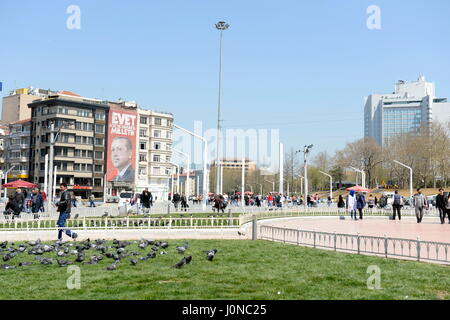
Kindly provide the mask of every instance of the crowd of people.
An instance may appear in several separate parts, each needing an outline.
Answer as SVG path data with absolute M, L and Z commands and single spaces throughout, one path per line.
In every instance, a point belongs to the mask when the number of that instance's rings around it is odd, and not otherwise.
M 30 193 L 20 188 L 17 188 L 14 194 L 8 196 L 8 200 L 4 211 L 4 215 L 6 219 L 13 219 L 21 215 L 21 213 L 32 213 L 35 219 L 39 218 L 39 213 L 44 211 L 44 203 L 46 200 L 46 194 L 36 187 L 32 189 Z

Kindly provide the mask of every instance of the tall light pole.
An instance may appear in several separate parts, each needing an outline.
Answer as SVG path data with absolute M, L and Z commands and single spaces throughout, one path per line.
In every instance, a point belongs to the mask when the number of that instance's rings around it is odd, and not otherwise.
M 396 160 L 393 160 L 393 162 L 394 162 L 408 169 L 409 169 L 410 173 L 410 198 L 412 198 L 413 194 L 413 172 L 412 168 Z
M 176 164 L 172 162 L 169 162 L 169 164 L 170 164 L 174 167 L 176 167 L 177 177 L 177 185 L 176 192 L 179 193 L 180 186 L 179 171 L 180 173 L 179 169 L 179 165 Z M 172 190 L 173 188 L 173 173 L 172 175 Z M 172 200 L 173 198 L 173 193 L 172 195 Z
M 304 204 L 306 208 L 307 206 L 308 186 L 307 171 L 307 157 L 310 151 L 313 146 L 313 144 L 309 145 L 305 145 L 304 148 L 303 152 L 304 154 Z
M 296 155 L 301 152 L 301 150 L 297 150 L 292 157 L 291 170 L 292 176 L 291 180 L 291 184 L 292 192 L 295 192 L 294 185 L 294 160 Z
M 170 147 L 170 149 L 186 157 L 187 174 L 186 179 L 186 184 L 187 182 L 185 189 L 186 197 L 187 201 L 188 201 L 190 194 L 190 154 L 185 153 L 179 150 L 172 147 Z
M 16 167 L 14 164 L 11 168 L 6 171 L 4 175 L 5 183 L 6 185 L 7 183 L 7 177 L 8 173 Z M 6 202 L 7 196 L 7 187 L 5 187 L 4 190 L 4 198 Z
M 202 207 L 205 211 L 207 202 L 208 194 L 207 181 L 208 177 L 207 160 L 207 147 L 208 147 L 206 138 L 205 138 L 190 131 L 175 124 L 173 124 L 174 127 L 179 129 L 197 138 L 202 140 L 204 144 L 203 157 L 203 202 Z
M 332 199 L 332 185 L 333 179 L 332 181 L 332 176 L 324 172 L 319 170 L 319 172 L 329 177 L 330 179 L 330 199 Z
M 283 164 L 284 158 L 284 150 L 283 145 L 281 142 L 279 145 L 279 185 L 279 191 L 280 197 L 283 193 L 283 182 L 284 166 L 283 168 L 284 162 Z
M 242 159 L 242 174 L 241 178 L 242 182 L 241 191 L 241 205 L 243 208 L 244 204 L 245 186 L 245 156 L 243 156 Z
M 222 21 L 220 21 L 214 25 L 220 32 L 220 42 L 219 65 L 219 82 L 218 105 L 218 109 L 217 132 L 217 145 L 216 156 L 217 160 L 216 169 L 216 194 L 220 194 L 220 161 L 219 157 L 220 157 L 219 153 L 220 141 L 220 125 L 221 97 L 222 75 L 222 49 L 223 35 L 223 31 L 228 29 L 230 25 Z

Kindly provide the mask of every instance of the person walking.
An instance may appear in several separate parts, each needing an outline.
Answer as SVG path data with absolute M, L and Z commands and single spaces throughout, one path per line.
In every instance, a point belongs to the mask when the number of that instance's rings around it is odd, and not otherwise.
M 144 209 L 145 210 L 150 208 L 150 194 L 147 187 L 145 189 L 140 196 L 141 203 Z
M 41 209 L 43 206 L 44 201 L 42 196 L 40 193 L 38 188 L 34 188 L 32 191 L 31 208 L 31 212 L 33 213 L 34 219 L 38 219 L 39 217 L 39 213 Z
M 374 206 L 375 206 L 375 202 L 373 196 L 374 195 L 369 195 L 368 202 L 367 200 L 368 208 L 370 209 L 371 213 Z
M 183 209 L 186 213 L 187 211 L 188 205 L 188 201 L 186 195 L 183 193 L 181 197 L 181 211 L 183 211 Z
M 178 206 L 181 200 L 181 198 L 179 194 L 177 193 L 175 193 L 173 197 L 173 200 L 172 201 L 174 205 L 176 211 L 178 211 Z
M 436 206 L 439 212 L 439 216 L 440 218 L 441 224 L 444 224 L 445 222 L 445 216 L 447 212 L 446 206 L 448 202 L 446 198 L 448 198 L 448 193 L 445 193 L 444 195 L 444 189 L 441 188 L 439 189 L 439 193 L 436 197 Z
M 90 203 L 89 207 L 96 207 L 94 200 L 94 196 L 92 193 L 89 197 L 89 201 Z
M 353 219 L 353 214 L 355 220 L 357 219 L 356 216 L 356 201 L 355 192 L 354 190 L 350 190 L 350 191 L 346 198 L 346 207 L 351 216 L 351 219 Z
M 17 204 L 19 207 L 21 213 L 24 209 L 24 204 L 25 198 L 24 194 L 21 189 L 22 188 L 17 188 L 15 193 L 14 195 L 14 199 Z
M 57 210 L 59 213 L 59 217 L 57 222 L 58 232 L 58 240 L 62 240 L 62 236 L 63 230 L 66 235 L 71 237 L 75 240 L 78 236 L 76 233 L 65 227 L 66 220 L 70 218 L 71 208 L 71 196 L 67 188 L 66 183 L 61 183 L 60 186 L 61 196 L 60 194 L 60 199 L 57 204 Z
M 149 192 L 149 208 L 151 209 L 153 205 L 153 196 L 151 192 Z
M 424 209 L 428 208 L 428 202 L 426 197 L 422 193 L 422 192 L 421 188 L 417 188 L 417 192 L 413 197 L 413 204 L 415 208 L 415 212 L 417 220 L 417 223 L 421 223 L 424 213 Z
M 450 225 L 450 194 L 449 192 L 445 192 L 444 195 L 445 206 L 445 210 L 443 214 L 442 223 L 445 223 L 445 216 L 446 214 Z
M 398 194 L 398 190 L 396 190 L 394 194 L 393 201 L 393 206 L 392 204 L 393 210 L 393 220 L 395 220 L 396 214 L 397 212 L 398 216 L 398 219 L 401 220 L 401 208 L 403 205 L 403 203 L 401 195 Z
M 366 200 L 364 194 L 361 192 L 359 192 L 356 197 L 356 206 L 359 212 L 360 220 L 364 219 L 363 218 L 363 210 L 366 204 Z
M 332 203 L 332 199 L 331 196 L 328 196 L 327 200 L 327 204 L 329 208 L 330 207 Z
M 343 208 L 345 208 L 345 202 L 342 195 L 339 195 L 337 206 L 339 211 Z

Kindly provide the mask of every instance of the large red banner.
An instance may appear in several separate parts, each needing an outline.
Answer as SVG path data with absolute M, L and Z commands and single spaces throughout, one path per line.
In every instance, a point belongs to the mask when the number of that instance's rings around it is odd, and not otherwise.
M 107 166 L 107 181 L 134 183 L 135 176 L 136 150 L 137 112 L 120 110 L 114 109 L 110 109 L 109 118 L 108 141 Z

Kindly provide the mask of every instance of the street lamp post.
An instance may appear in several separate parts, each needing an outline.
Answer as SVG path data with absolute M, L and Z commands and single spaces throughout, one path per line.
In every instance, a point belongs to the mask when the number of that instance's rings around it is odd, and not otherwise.
M 297 154 L 301 152 L 301 150 L 297 150 L 292 157 L 291 170 L 292 176 L 291 180 L 291 184 L 292 192 L 295 192 L 294 185 L 294 159 Z
M 208 195 L 207 180 L 208 176 L 207 163 L 207 139 L 190 131 L 175 124 L 173 124 L 174 127 L 179 129 L 197 138 L 202 140 L 204 144 L 203 157 L 203 202 L 202 206 L 204 211 L 206 208 L 207 201 Z
M 307 156 L 313 146 L 313 144 L 306 146 L 305 144 L 303 152 L 304 154 L 304 204 L 306 208 L 307 206 L 308 186 L 307 173 Z
M 280 197 L 283 193 L 283 182 L 284 166 L 283 168 L 284 162 L 284 147 L 282 143 L 280 143 L 279 146 L 279 172 L 279 191 Z
M 217 161 L 216 170 L 216 194 L 220 193 L 220 164 L 219 156 L 220 138 L 220 125 L 221 97 L 222 75 L 222 49 L 223 35 L 223 31 L 229 29 L 229 24 L 222 21 L 219 21 L 215 26 L 220 32 L 220 42 L 219 65 L 219 82 L 218 105 L 218 109 L 217 132 L 217 144 L 216 157 Z
M 333 179 L 332 181 L 332 176 L 324 172 L 319 170 L 319 172 L 329 177 L 330 179 L 330 199 L 332 199 L 332 185 Z
M 275 190 L 275 181 L 264 180 L 265 182 L 272 183 L 272 192 L 276 191 Z
M 179 150 L 172 147 L 170 147 L 170 149 L 186 157 L 187 174 L 186 179 L 186 183 L 187 183 L 185 187 L 186 198 L 187 200 L 188 201 L 190 194 L 190 180 L 189 182 L 190 176 L 190 154 L 185 153 Z
M 362 174 L 362 182 L 361 184 L 363 188 L 367 188 L 366 187 L 365 172 L 362 170 L 352 167 L 349 168 L 354 169 L 352 170 L 356 171 Z
M 7 177 L 8 173 L 16 167 L 14 164 L 11 168 L 6 171 L 4 175 L 5 183 L 6 185 L 7 183 Z M 4 198 L 6 202 L 7 196 L 7 187 L 5 187 L 4 190 Z
M 177 174 L 177 185 L 176 192 L 179 193 L 180 186 L 179 171 L 180 173 L 179 169 L 179 165 L 176 164 L 172 162 L 169 162 L 169 164 L 170 164 L 174 167 L 176 167 L 177 171 L 176 170 Z M 173 173 L 172 175 L 172 189 L 173 187 Z M 173 195 L 172 193 L 172 197 L 173 199 Z
M 393 162 L 394 162 L 408 169 L 409 169 L 410 173 L 410 198 L 412 198 L 413 194 L 413 173 L 412 168 L 396 160 L 393 160 Z

